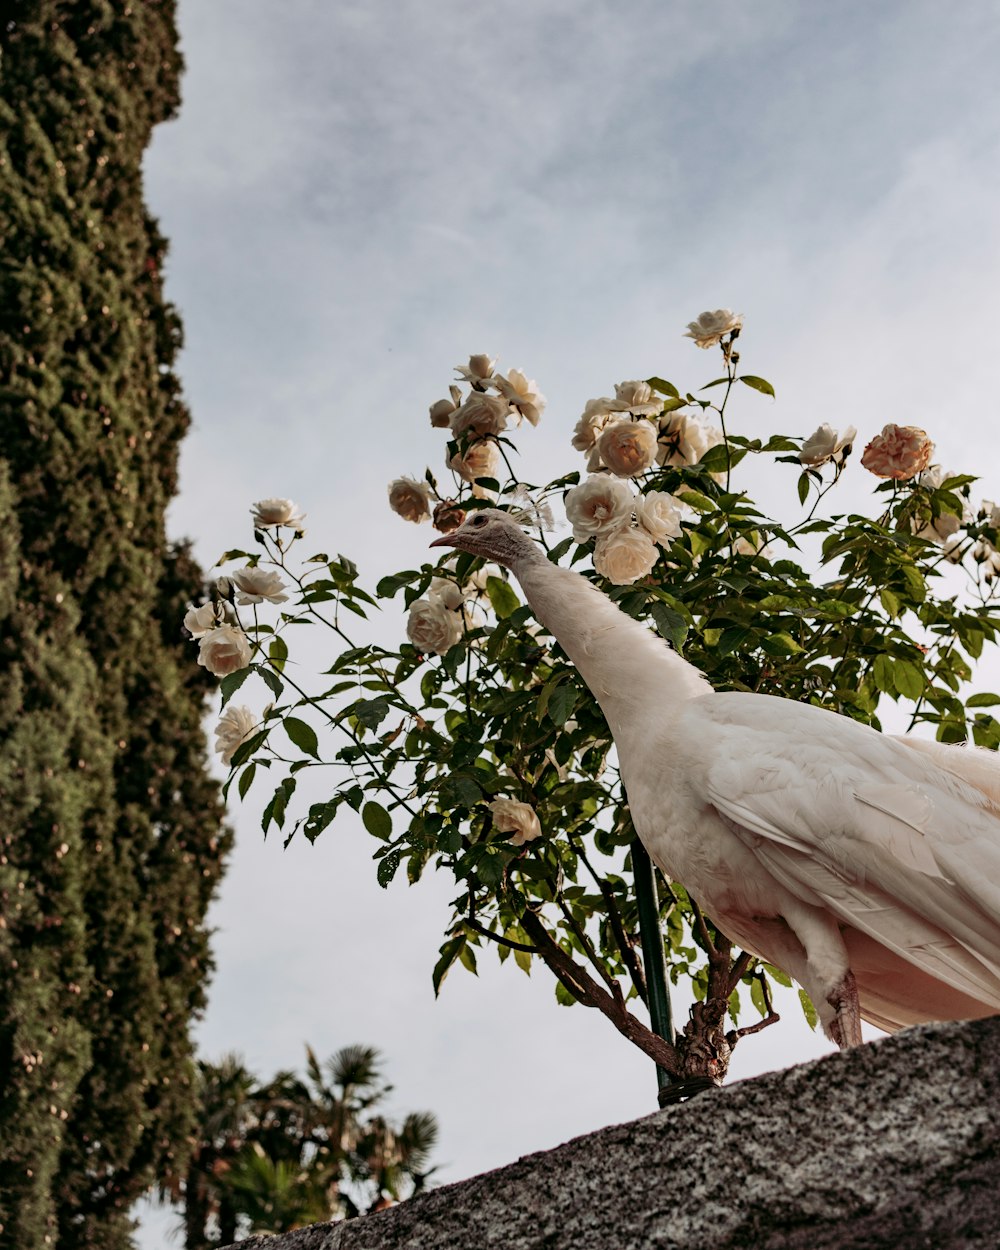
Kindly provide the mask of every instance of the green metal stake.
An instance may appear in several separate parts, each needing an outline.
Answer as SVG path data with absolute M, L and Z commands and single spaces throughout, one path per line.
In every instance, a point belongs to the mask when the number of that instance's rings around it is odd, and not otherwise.
M 639 916 L 640 936 L 652 1028 L 655 1033 L 671 1045 L 675 1045 L 675 1033 L 666 974 L 663 937 L 660 929 L 658 895 L 651 861 L 642 843 L 636 838 L 631 845 L 631 854 Z M 675 1082 L 673 1076 L 657 1064 L 657 1079 L 662 1103 L 663 1092 Z

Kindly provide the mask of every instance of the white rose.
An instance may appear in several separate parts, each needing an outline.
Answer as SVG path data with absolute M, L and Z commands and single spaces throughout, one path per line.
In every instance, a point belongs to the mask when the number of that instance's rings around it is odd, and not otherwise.
M 300 512 L 297 505 L 291 500 L 279 498 L 268 498 L 252 504 L 252 515 L 255 526 L 262 528 L 277 526 L 287 526 L 300 529 L 306 515 Z
M 987 538 L 979 538 L 972 550 L 972 557 L 982 566 L 982 574 L 986 583 L 991 583 L 1000 573 L 1000 553 Z
M 389 484 L 388 495 L 390 506 L 397 515 L 410 522 L 419 523 L 429 519 L 431 515 L 431 488 L 429 484 L 405 476 L 394 480 Z
M 194 638 L 199 638 L 203 635 L 217 626 L 219 622 L 219 615 L 216 605 L 212 603 L 206 603 L 200 607 L 189 609 L 183 619 L 183 627 Z
M 645 381 L 633 380 L 615 384 L 616 400 L 614 404 L 614 411 L 627 411 L 636 416 L 644 416 L 657 415 L 662 412 L 663 398 L 654 395 L 649 384 Z
M 635 511 L 640 527 L 648 533 L 655 542 L 665 547 L 669 545 L 671 539 L 681 535 L 681 517 L 686 508 L 682 502 L 667 492 L 654 491 L 638 496 L 635 502 Z
M 730 309 L 717 309 L 719 310 L 702 312 L 695 321 L 690 322 L 684 336 L 692 338 L 698 347 L 706 349 L 721 341 L 722 337 L 740 329 L 743 323 L 743 314 L 734 314 Z
M 937 517 L 929 518 L 922 527 L 915 517 L 913 523 L 913 532 L 919 537 L 928 541 L 935 542 L 947 548 L 946 554 L 951 559 L 956 549 L 956 536 L 962 525 L 973 519 L 971 508 L 966 500 L 961 516 L 944 511 Z M 917 483 L 922 487 L 932 491 L 937 490 L 943 482 L 954 475 L 939 465 L 932 465 L 920 473 Z
M 984 500 L 981 505 L 978 516 L 978 520 L 987 520 L 992 527 L 996 528 L 1000 528 L 1000 507 L 992 501 Z M 923 481 L 925 475 L 922 475 L 921 481 Z
M 829 424 L 823 423 L 816 431 L 805 440 L 799 454 L 799 460 L 804 466 L 819 467 L 831 461 L 840 464 L 849 453 L 857 434 L 856 427 L 850 426 L 841 436 Z
M 461 607 L 465 600 L 467 594 L 456 583 L 444 578 L 434 577 L 431 581 L 427 597 L 439 600 L 447 609 L 456 610 Z
M 241 744 L 251 737 L 257 729 L 258 721 L 247 706 L 234 706 L 230 704 L 223 712 L 215 730 L 216 735 L 215 750 L 222 758 L 222 762 L 227 765 L 231 764 L 233 756 Z
M 537 426 L 541 414 L 546 404 L 545 398 L 537 388 L 537 383 L 528 379 L 524 373 L 512 368 L 506 377 L 498 374 L 493 381 L 500 394 L 533 426 Z
M 480 437 L 492 434 L 499 434 L 507 428 L 510 406 L 506 398 L 475 391 L 468 396 L 463 404 L 450 415 L 450 425 L 453 433 L 457 435 L 468 429 Z
M 410 642 L 421 652 L 434 652 L 442 656 L 462 638 L 462 618 L 455 612 L 447 608 L 437 597 L 417 600 L 410 607 L 406 630 Z
M 474 384 L 482 385 L 492 378 L 494 367 L 498 358 L 492 358 L 485 354 L 475 354 L 470 356 L 468 366 L 455 366 L 456 371 L 466 380 Z
M 741 535 L 733 542 L 733 551 L 737 554 L 754 557 L 761 556 L 768 560 L 773 560 L 775 554 L 773 549 L 768 545 L 760 535 L 755 532 L 752 536 L 753 541 Z
M 251 661 L 251 650 L 248 638 L 242 630 L 234 626 L 224 625 L 203 634 L 199 640 L 199 650 L 198 663 L 203 666 L 215 676 L 222 677 L 246 667 Z
M 609 424 L 600 436 L 597 447 L 601 460 L 615 474 L 622 477 L 633 477 L 645 471 L 655 462 L 657 453 L 657 430 L 648 420 L 641 418 L 637 421 L 621 420 Z
M 452 469 L 465 481 L 473 484 L 473 495 L 479 498 L 492 497 L 490 490 L 474 485 L 478 478 L 489 478 L 496 479 L 499 458 L 496 446 L 491 440 L 481 440 L 473 443 L 467 450 L 464 456 L 457 453 L 447 461 L 448 466 Z
M 242 606 L 268 601 L 275 604 L 287 601 L 288 597 L 284 592 L 286 585 L 277 573 L 257 567 L 248 567 L 235 571 L 231 576 L 231 581 L 237 591 L 237 603 Z
M 599 574 L 616 585 L 630 584 L 651 572 L 658 558 L 657 546 L 645 530 L 625 527 L 598 539 L 593 556 L 594 567 Z
M 664 416 L 659 423 L 657 462 L 662 465 L 676 466 L 697 464 L 709 449 L 722 441 L 722 431 L 717 427 L 707 426 L 696 417 L 679 412 L 673 412 Z
M 520 846 L 541 836 L 542 832 L 537 813 L 527 804 L 514 800 L 502 798 L 493 801 L 489 804 L 494 826 L 499 832 L 513 834 L 509 841 L 516 846 Z
M 432 428 L 446 428 L 450 426 L 451 415 L 459 405 L 449 399 L 440 399 L 430 406 L 429 412 Z
M 576 542 L 583 543 L 593 537 L 618 528 L 630 520 L 634 504 L 634 495 L 625 483 L 604 475 L 591 475 L 586 481 L 569 491 L 565 499 L 565 506 L 567 518 L 573 527 L 573 535 Z
M 590 452 L 594 447 L 601 431 L 604 427 L 612 410 L 610 405 L 614 402 L 605 397 L 589 400 L 575 427 L 572 442 L 574 449 L 583 452 Z

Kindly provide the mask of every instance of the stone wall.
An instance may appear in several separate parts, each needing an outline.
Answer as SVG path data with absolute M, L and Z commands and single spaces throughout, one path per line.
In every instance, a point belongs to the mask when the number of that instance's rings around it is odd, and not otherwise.
M 381 1213 L 344 1223 L 317 1225 L 280 1237 L 246 1239 L 239 1250 L 638 1250 L 652 1246 L 664 1250 L 920 1250 L 1000 1248 L 1000 1018 L 957 1024 L 920 1026 L 878 1043 L 733 1085 L 631 1123 L 610 1127 L 486 1174 L 438 1189 Z

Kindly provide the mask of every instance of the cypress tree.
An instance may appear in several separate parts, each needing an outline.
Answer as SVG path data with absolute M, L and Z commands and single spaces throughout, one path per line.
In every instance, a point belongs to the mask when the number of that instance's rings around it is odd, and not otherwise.
M 208 776 L 202 721 L 207 684 L 178 628 L 186 603 L 198 597 L 203 577 L 185 549 L 167 544 L 164 515 L 176 487 L 178 445 L 190 421 L 171 367 L 180 342 L 180 322 L 161 294 L 165 241 L 142 205 L 141 160 L 153 127 L 177 109 L 179 66 L 173 0 L 21 0 L 0 32 L 0 694 L 0 1242 L 25 1247 L 124 1247 L 131 1244 L 130 1205 L 162 1175 L 178 1166 L 189 1144 L 192 1109 L 190 1020 L 202 1006 L 210 964 L 205 917 L 228 845 L 216 783 Z

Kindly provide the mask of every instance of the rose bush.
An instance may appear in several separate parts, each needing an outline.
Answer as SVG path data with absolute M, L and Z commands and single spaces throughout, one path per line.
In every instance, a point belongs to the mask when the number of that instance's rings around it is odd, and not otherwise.
M 262 824 L 315 840 L 345 807 L 356 811 L 374 842 L 378 881 L 419 881 L 428 863 L 453 876 L 456 894 L 433 979 L 435 989 L 458 962 L 473 971 L 487 946 L 525 969 L 541 962 L 554 976 L 560 1002 L 584 1002 L 603 1011 L 621 1032 L 680 1076 L 724 1074 L 732 1043 L 771 1019 L 770 985 L 784 975 L 731 948 L 678 883 L 662 883 L 659 910 L 671 980 L 690 984 L 696 1003 L 685 1031 L 669 1054 L 631 1010 L 649 997 L 633 877 L 646 871 L 637 848 L 608 727 L 578 674 L 502 573 L 462 553 L 382 576 L 371 594 L 348 557 L 297 559 L 304 517 L 290 500 L 265 500 L 253 506 L 258 552 L 248 563 L 270 568 L 287 583 L 291 601 L 277 606 L 236 603 L 238 578 L 220 579 L 213 604 L 192 607 L 184 619 L 207 667 L 221 675 L 225 704 L 249 677 L 264 683 L 276 704 L 257 718 L 239 708 L 218 734 L 241 797 L 265 776 L 272 785 Z M 997 748 L 996 695 L 968 690 L 975 662 L 1000 628 L 994 588 L 1000 571 L 1000 507 L 970 505 L 971 477 L 931 466 L 932 439 L 918 427 L 887 426 L 870 438 L 859 466 L 850 456 L 855 427 L 751 438 L 733 420 L 734 395 L 760 405 L 775 393 L 766 379 L 740 370 L 741 316 L 717 309 L 688 324 L 695 345 L 720 349 L 722 374 L 692 393 L 658 376 L 616 384 L 614 397 L 589 400 L 567 438 L 578 460 L 545 488 L 526 491 L 512 464 L 514 428 L 537 421 L 544 403 L 534 381 L 481 353 L 458 369 L 460 384 L 429 408 L 452 480 L 398 478 L 390 487 L 390 507 L 406 520 L 427 519 L 444 534 L 475 509 L 493 504 L 518 509 L 553 561 L 577 566 L 628 614 L 647 623 L 723 690 L 751 690 L 814 703 L 878 726 L 887 706 L 913 730 Z M 331 629 L 331 661 L 314 681 L 285 665 L 293 623 Z M 386 648 L 357 638 L 348 621 L 402 598 L 399 645 Z M 832 493 L 847 473 L 873 487 L 871 516 L 831 509 Z M 769 465 L 771 508 L 750 499 L 740 469 L 746 459 Z M 546 527 L 547 500 L 563 499 L 572 534 L 556 537 Z M 323 765 L 324 787 L 299 807 L 302 772 Z M 223 560 L 248 562 L 248 552 L 234 551 Z M 738 1026 L 749 1008 L 759 1022 Z M 327 783 L 331 763 L 342 780 Z

